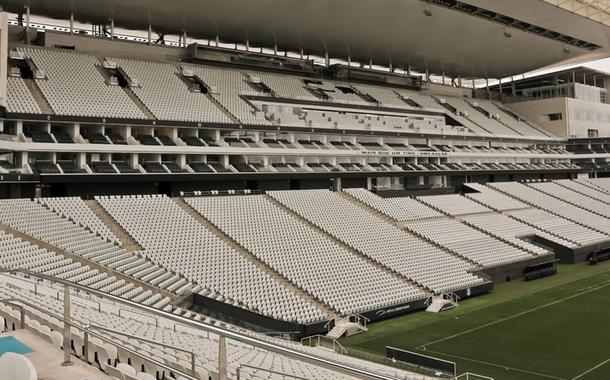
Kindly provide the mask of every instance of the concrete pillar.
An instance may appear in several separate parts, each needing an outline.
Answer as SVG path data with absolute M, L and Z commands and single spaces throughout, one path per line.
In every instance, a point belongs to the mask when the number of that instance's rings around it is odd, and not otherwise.
M 69 25 L 70 35 L 73 35 L 74 33 L 74 15 L 71 11 L 69 18 Z
M 131 167 L 131 168 L 135 168 L 139 163 L 139 157 L 138 153 L 132 153 L 129 159 L 129 163 Z
M 83 167 L 86 163 L 86 154 L 85 152 L 81 152 L 76 154 L 76 163 L 77 167 L 82 169 Z
M 24 152 L 17 152 L 16 155 L 16 165 L 18 168 L 22 168 L 28 163 L 29 159 L 29 155 L 27 151 L 22 151 Z
M 177 156 L 176 163 L 179 167 L 184 168 L 184 167 L 186 164 L 186 155 L 184 154 L 182 154 Z
M 19 120 L 15 122 L 15 134 L 18 136 L 23 133 L 23 121 Z
M 113 17 L 110 21 L 110 31 L 111 39 L 114 39 L 115 37 L 115 26 Z
M 336 177 L 338 178 L 335 178 L 335 191 L 341 191 L 342 189 L 342 179 L 340 177 Z
M 8 60 L 8 14 L 4 12 L 0 12 L 0 62 L 4 63 L 0 65 L 0 107 L 6 107 L 7 103 L 7 65 L 5 64 Z
M 63 366 L 70 366 L 73 364 L 71 360 L 71 336 L 70 331 L 71 327 L 70 325 L 71 315 L 70 306 L 71 308 L 70 295 L 70 288 L 64 284 L 64 313 L 63 317 L 64 321 L 63 342 L 64 360 L 61 364 Z
M 218 353 L 219 359 L 218 368 L 219 376 L 219 380 L 228 380 L 227 371 L 227 361 L 226 342 L 226 338 L 223 336 L 219 336 L 219 349 Z
M 330 59 L 328 51 L 326 51 L 325 54 L 325 66 L 328 67 L 330 66 Z
M 30 43 L 30 6 L 28 5 L 25 6 L 26 10 L 26 20 L 25 39 L 26 39 L 25 43 L 28 44 Z
M 152 27 L 149 23 L 148 27 L 147 36 L 148 41 L 148 45 L 151 45 L 152 43 Z

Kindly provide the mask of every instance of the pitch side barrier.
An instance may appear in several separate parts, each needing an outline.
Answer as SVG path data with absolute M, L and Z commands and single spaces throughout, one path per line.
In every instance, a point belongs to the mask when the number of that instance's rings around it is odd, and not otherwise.
M 452 376 L 456 376 L 457 372 L 456 363 L 426 355 L 421 354 L 388 346 L 386 346 L 386 357 L 397 361 L 440 372 Z

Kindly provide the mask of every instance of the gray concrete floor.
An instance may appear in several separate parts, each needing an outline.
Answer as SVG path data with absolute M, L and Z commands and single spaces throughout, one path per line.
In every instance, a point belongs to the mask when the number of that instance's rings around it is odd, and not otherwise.
M 35 351 L 25 355 L 33 364 L 37 371 L 39 380 L 111 380 L 113 379 L 98 369 L 73 356 L 71 358 L 74 365 L 66 367 L 61 366 L 63 359 L 63 352 L 42 338 L 34 334 L 28 330 L 18 330 L 0 334 L 0 337 L 12 336 L 28 346 Z

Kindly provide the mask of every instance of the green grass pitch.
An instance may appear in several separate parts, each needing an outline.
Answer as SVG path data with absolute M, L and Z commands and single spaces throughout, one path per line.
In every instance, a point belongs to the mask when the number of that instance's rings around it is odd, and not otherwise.
M 386 345 L 421 353 L 456 362 L 459 373 L 472 372 L 493 377 L 497 380 L 610 380 L 610 261 L 593 266 L 583 264 L 559 266 L 557 275 L 532 282 L 518 281 L 498 285 L 490 294 L 464 301 L 458 308 L 438 314 L 422 312 L 376 323 L 369 327 L 369 332 L 340 340 L 343 345 L 357 356 L 368 353 L 383 355 Z

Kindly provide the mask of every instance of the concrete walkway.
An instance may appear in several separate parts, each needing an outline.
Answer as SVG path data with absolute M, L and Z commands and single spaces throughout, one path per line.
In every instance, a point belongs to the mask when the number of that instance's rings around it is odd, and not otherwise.
M 37 371 L 38 379 L 43 380 L 112 380 L 112 378 L 94 367 L 72 356 L 73 365 L 66 367 L 61 366 L 63 359 L 63 351 L 55 347 L 45 340 L 28 330 L 18 330 L 0 334 L 0 337 L 12 336 L 31 348 L 35 351 L 25 355 L 33 364 Z

